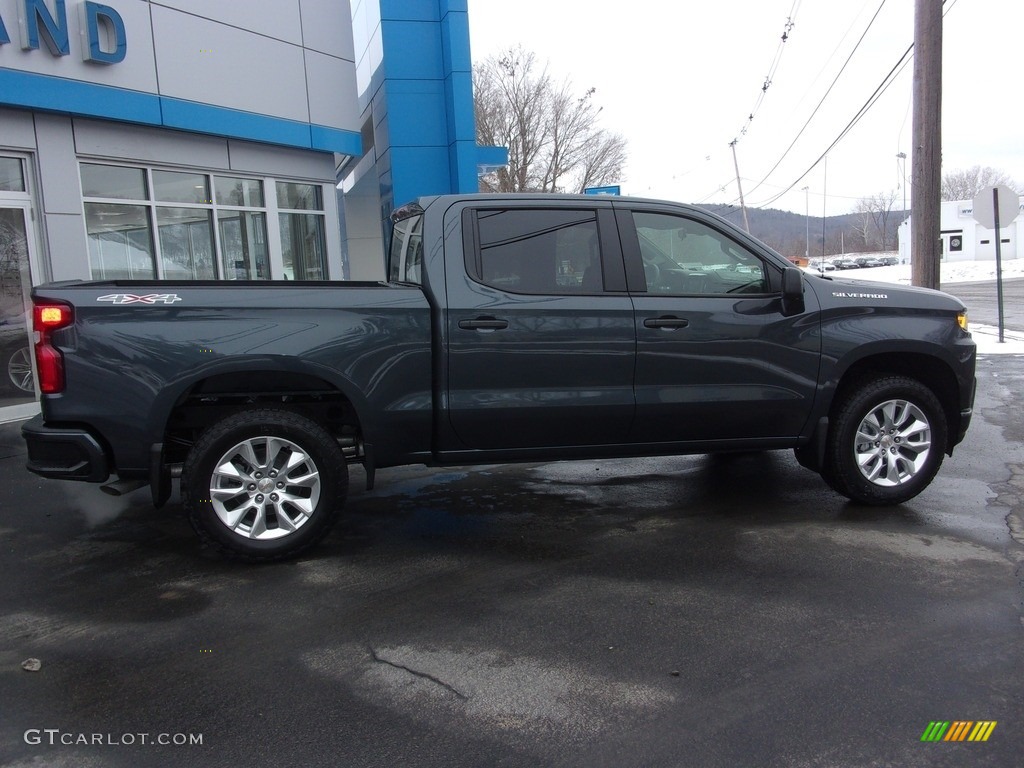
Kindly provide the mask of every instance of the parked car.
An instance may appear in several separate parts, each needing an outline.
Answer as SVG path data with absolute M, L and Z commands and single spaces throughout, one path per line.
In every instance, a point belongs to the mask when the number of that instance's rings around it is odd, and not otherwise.
M 882 266 L 890 266 L 897 265 L 899 261 L 898 257 L 894 256 L 885 256 L 878 259 Z
M 856 269 L 860 267 L 858 263 L 852 259 L 840 258 L 831 260 L 833 261 L 831 262 L 836 269 L 841 270 Z
M 878 258 L 872 257 L 856 257 L 854 260 L 859 268 L 870 268 L 882 266 L 884 265 Z
M 835 265 L 830 262 L 818 260 L 818 261 L 809 262 L 808 269 L 819 272 L 825 272 L 834 271 L 837 269 Z

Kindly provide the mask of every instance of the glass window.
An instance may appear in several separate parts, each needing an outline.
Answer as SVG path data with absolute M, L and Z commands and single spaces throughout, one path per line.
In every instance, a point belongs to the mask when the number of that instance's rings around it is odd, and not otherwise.
M 284 182 L 277 182 L 278 207 L 283 209 L 323 211 L 321 188 L 319 185 Z
M 279 213 L 283 262 L 285 279 L 298 280 L 326 280 L 326 269 L 324 229 L 324 216 L 315 214 Z
M 28 261 L 29 233 L 26 225 L 27 211 L 19 207 L 0 207 L 0 407 L 26 404 L 35 400 L 35 390 L 29 329 L 26 320 L 26 308 L 30 303 L 27 297 L 31 286 Z
M 147 200 L 148 198 L 144 169 L 92 164 L 81 164 L 81 177 L 84 197 L 92 197 L 139 200 Z
M 596 215 L 592 210 L 510 209 L 477 212 L 480 250 L 476 273 L 481 282 L 511 292 L 534 294 L 558 294 L 599 292 L 603 289 Z
M 202 280 L 217 279 L 242 280 L 328 280 L 327 235 L 322 184 L 257 179 L 183 170 L 153 169 L 84 163 L 80 167 L 89 236 L 90 263 L 93 278 Z M 269 235 L 270 216 L 279 216 L 281 242 L 271 242 Z M 277 195 L 268 195 L 265 185 L 274 181 Z M 283 266 L 282 272 L 271 272 L 279 255 Z
M 154 252 L 148 215 L 148 207 L 141 205 L 133 205 L 98 203 L 85 203 L 85 210 L 88 244 L 92 278 L 102 280 L 131 279 L 153 279 L 156 275 L 153 256 Z
M 767 265 L 753 253 L 718 231 L 698 221 L 669 214 L 634 212 L 633 217 L 636 228 L 649 293 L 684 295 L 752 293 L 768 293 L 770 284 Z
M 25 192 L 26 190 L 22 161 L 18 158 L 4 157 L 0 157 L 0 192 Z
M 389 259 L 391 280 L 397 282 L 421 283 L 423 255 L 422 228 L 423 215 L 416 215 L 397 222 L 394 227 Z
M 154 199 L 163 202 L 176 202 L 196 204 L 210 204 L 209 184 L 207 176 L 203 174 L 186 173 L 154 170 L 152 175 L 153 179 Z
M 216 202 L 220 205 L 225 205 L 243 207 L 264 207 L 263 185 L 261 181 L 253 179 L 222 177 L 215 177 Z
M 266 214 L 259 212 L 222 210 L 217 214 L 222 255 L 223 278 L 230 280 L 269 280 L 271 276 L 267 247 Z
M 214 269 L 211 212 L 206 209 L 157 207 L 156 211 L 163 273 L 163 278 L 186 280 L 192 279 L 207 280 L 215 279 Z

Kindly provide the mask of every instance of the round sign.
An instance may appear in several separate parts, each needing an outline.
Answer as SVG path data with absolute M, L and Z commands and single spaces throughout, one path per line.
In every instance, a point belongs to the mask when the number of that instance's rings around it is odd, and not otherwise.
M 983 226 L 990 229 L 995 229 L 995 197 L 998 197 L 999 224 L 1001 228 L 1015 219 L 1019 212 L 1020 206 L 1020 199 L 1016 192 L 1006 185 L 998 185 L 982 190 L 973 200 L 973 218 Z

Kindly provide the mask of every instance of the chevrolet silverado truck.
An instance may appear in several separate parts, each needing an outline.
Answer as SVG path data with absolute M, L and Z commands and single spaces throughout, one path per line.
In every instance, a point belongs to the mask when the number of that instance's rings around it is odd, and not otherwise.
M 201 539 L 234 557 L 268 561 L 293 555 L 322 540 L 338 516 L 348 488 L 347 464 L 361 463 L 371 488 L 378 468 L 409 464 L 442 465 L 791 449 L 834 490 L 859 504 L 901 504 L 925 489 L 968 429 L 974 396 L 976 351 L 962 302 L 941 292 L 807 274 L 735 226 L 699 208 L 653 200 L 586 196 L 467 195 L 424 197 L 393 212 L 385 282 L 71 282 L 42 285 L 32 291 L 41 415 L 23 425 L 29 470 L 45 477 L 100 483 L 113 494 L 150 485 L 154 506 L 162 507 L 179 477 L 181 502 Z

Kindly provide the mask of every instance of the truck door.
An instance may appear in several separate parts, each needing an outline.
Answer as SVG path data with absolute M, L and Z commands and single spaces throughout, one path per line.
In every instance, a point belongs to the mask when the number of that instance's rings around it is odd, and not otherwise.
M 450 426 L 464 447 L 478 450 L 535 449 L 616 444 L 626 440 L 634 413 L 633 379 L 635 340 L 632 303 L 626 291 L 624 269 L 610 204 L 590 206 L 504 201 L 500 204 L 453 209 L 448 216 L 461 217 L 461 240 L 446 239 L 448 313 L 446 318 L 447 400 Z M 446 219 L 446 232 L 458 231 Z
M 800 434 L 813 404 L 818 373 L 820 344 L 816 306 L 792 317 L 782 315 L 781 286 L 782 267 L 712 218 L 654 206 L 617 210 L 617 215 L 636 314 L 637 350 L 636 389 L 637 411 L 630 437 L 634 442 L 692 442 L 764 439 L 766 443 L 787 441 Z M 815 301 L 809 290 L 805 301 Z

